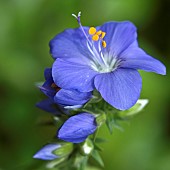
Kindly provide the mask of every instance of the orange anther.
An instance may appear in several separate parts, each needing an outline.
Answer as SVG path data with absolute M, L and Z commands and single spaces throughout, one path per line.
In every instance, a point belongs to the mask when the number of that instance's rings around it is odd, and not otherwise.
M 105 33 L 107 32 L 102 32 L 101 35 L 102 40 L 105 36 L 107 34 Z
M 102 33 L 102 31 L 100 30 L 96 32 L 97 35 L 101 35 Z
M 94 41 L 98 41 L 99 40 L 99 36 L 96 34 L 92 36 L 92 40 Z
M 106 41 L 103 40 L 102 42 L 102 46 L 105 48 L 106 48 L 106 44 L 107 46 Z
M 92 27 L 90 27 L 89 32 L 90 35 L 94 35 L 96 32 L 96 28 Z

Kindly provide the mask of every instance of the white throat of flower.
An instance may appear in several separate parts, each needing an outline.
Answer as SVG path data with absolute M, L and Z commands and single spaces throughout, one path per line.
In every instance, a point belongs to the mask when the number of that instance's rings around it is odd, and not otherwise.
M 109 54 L 109 52 L 103 52 L 107 45 L 105 40 L 104 39 L 106 32 L 101 31 L 103 30 L 99 30 L 97 31 L 95 27 L 90 27 L 88 32 L 89 34 L 88 36 L 82 26 L 80 19 L 81 13 L 80 11 L 77 16 L 74 14 L 72 14 L 77 20 L 80 27 L 87 41 L 86 42 L 87 47 L 91 55 L 90 56 L 90 61 L 91 59 L 90 66 L 94 71 L 96 71 L 102 73 L 106 73 L 114 71 L 118 66 L 120 62 L 117 58 L 118 57 Z

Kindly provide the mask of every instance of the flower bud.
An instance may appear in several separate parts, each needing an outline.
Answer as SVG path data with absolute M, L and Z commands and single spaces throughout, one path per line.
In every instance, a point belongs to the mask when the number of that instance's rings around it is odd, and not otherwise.
M 59 158 L 68 156 L 72 151 L 73 149 L 73 145 L 72 143 L 62 142 L 60 143 L 54 143 L 45 145 L 45 146 L 36 153 L 33 157 L 33 158 L 45 160 L 53 160 Z
M 80 143 L 84 141 L 87 137 L 95 132 L 97 128 L 96 119 L 95 121 L 95 116 L 89 113 L 84 113 L 86 112 L 82 113 L 72 116 L 65 122 L 64 123 L 58 132 L 58 138 L 65 141 L 75 143 Z
M 71 143 L 65 142 L 60 143 L 61 145 L 61 147 L 53 151 L 54 154 L 60 157 L 68 156 L 73 150 L 73 144 Z
M 83 144 L 82 143 L 81 150 L 83 152 L 80 152 L 84 155 L 89 155 L 92 151 L 94 148 L 94 146 L 91 140 L 87 138 Z

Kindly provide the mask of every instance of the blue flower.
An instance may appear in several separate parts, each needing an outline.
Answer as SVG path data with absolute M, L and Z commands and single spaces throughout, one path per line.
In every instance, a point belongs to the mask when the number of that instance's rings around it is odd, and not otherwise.
M 124 110 L 131 108 L 137 101 L 140 95 L 142 84 L 142 80 L 137 70 L 140 69 L 146 71 L 164 75 L 166 74 L 166 68 L 161 62 L 153 58 L 147 54 L 138 46 L 136 28 L 130 21 L 120 22 L 108 22 L 95 28 L 93 27 L 82 27 L 80 20 L 80 14 L 77 16 L 74 15 L 78 21 L 80 27 L 75 29 L 68 29 L 54 37 L 50 42 L 50 51 L 55 61 L 52 68 L 52 73 L 54 81 L 59 87 L 66 89 L 76 89 L 82 92 L 89 92 L 95 89 L 99 91 L 106 102 L 107 102 L 117 109 Z
M 61 147 L 61 145 L 57 144 L 49 144 L 47 145 L 46 145 L 33 156 L 33 158 L 45 160 L 52 160 L 58 158 L 60 157 L 52 153 L 55 151 L 55 150 Z
M 88 136 L 89 135 L 94 133 L 97 127 L 96 119 L 95 118 L 92 114 L 88 113 L 81 113 L 71 117 L 63 124 L 58 133 L 58 138 L 59 138 L 65 141 L 75 143 L 79 143 L 84 141 Z
M 73 150 L 73 145 L 72 143 L 64 142 L 57 142 L 59 143 L 54 143 L 48 144 L 46 145 L 37 152 L 33 157 L 33 158 L 45 160 L 53 160 L 59 158 L 63 158 L 63 157 L 67 158 L 67 156 L 69 156 Z
M 55 109 L 57 108 L 53 107 L 56 103 L 57 104 L 67 109 L 79 108 L 80 107 L 84 104 L 92 97 L 92 93 L 90 92 L 81 92 L 77 90 L 73 89 L 74 90 L 68 89 L 62 89 L 60 88 L 54 83 L 52 75 L 52 70 L 51 68 L 47 68 L 46 70 L 45 68 L 44 74 L 45 80 L 46 80 L 42 86 L 39 86 L 40 90 L 47 96 L 49 97 L 49 99 L 37 104 L 38 107 L 42 109 L 47 111 L 54 112 L 57 110 Z

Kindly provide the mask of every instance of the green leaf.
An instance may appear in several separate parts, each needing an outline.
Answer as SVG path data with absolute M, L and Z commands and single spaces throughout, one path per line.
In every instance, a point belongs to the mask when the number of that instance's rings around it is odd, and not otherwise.
M 104 167 L 104 163 L 100 155 L 97 150 L 94 150 L 91 155 L 92 155 L 93 158 L 103 167 Z

